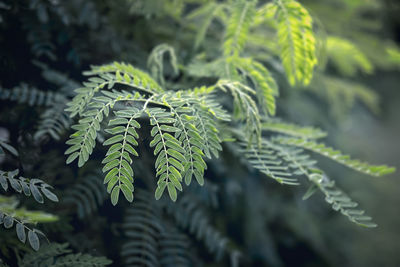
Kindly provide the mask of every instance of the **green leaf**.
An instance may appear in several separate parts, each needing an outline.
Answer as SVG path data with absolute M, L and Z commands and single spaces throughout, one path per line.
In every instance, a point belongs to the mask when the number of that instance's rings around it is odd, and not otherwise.
M 171 157 L 171 158 L 168 159 L 169 163 L 170 163 L 174 166 L 181 171 L 185 170 L 184 169 L 184 166 L 178 161 L 175 159 Z
M 56 202 L 60 201 L 59 200 L 57 196 L 49 190 L 48 189 L 43 187 L 44 188 L 41 188 L 42 193 L 50 200 Z
M 69 164 L 73 161 L 79 156 L 79 152 L 76 152 L 70 155 L 69 156 L 66 161 L 66 164 Z
M 161 125 L 160 128 L 163 131 L 172 132 L 176 132 L 180 131 L 180 129 L 176 127 L 172 126 L 165 125 Z
M 31 181 L 30 186 L 30 190 L 35 200 L 40 203 L 44 203 L 44 200 L 42 195 L 39 191 L 39 190 L 35 184 Z
M 104 184 L 108 183 L 111 179 L 112 178 L 118 173 L 118 169 L 117 168 L 113 168 L 112 170 L 108 172 L 104 179 Z
M 79 144 L 75 144 L 77 145 L 74 145 L 67 149 L 64 153 L 64 154 L 68 155 L 66 154 L 71 154 L 71 153 L 80 149 L 81 147 L 81 145 Z
M 114 159 L 116 160 L 111 160 L 113 161 L 109 162 L 103 167 L 102 171 L 105 172 L 117 166 L 118 164 L 119 166 L 119 161 L 118 159 Z
M 204 175 L 199 172 L 198 170 L 194 170 L 194 173 L 196 180 L 200 186 L 203 186 L 204 184 Z
M 171 149 L 169 149 L 168 148 L 167 153 L 170 155 L 174 157 L 178 160 L 182 162 L 185 162 L 186 160 L 184 156 L 180 153 L 175 150 Z
M 168 167 L 170 168 L 168 168 L 172 175 L 173 174 L 178 180 L 182 180 L 181 174 L 179 173 L 175 167 L 171 166 Z
M 280 47 L 280 56 L 289 82 L 292 86 L 298 83 L 306 86 L 310 83 L 313 73 L 313 69 L 317 63 L 316 50 L 316 40 L 312 28 L 312 19 L 308 12 L 299 2 L 292 0 L 276 0 L 275 2 L 277 10 L 278 30 L 278 43 Z
M 310 185 L 307 191 L 302 198 L 303 200 L 307 200 L 309 198 L 318 190 L 318 186 L 314 185 L 316 184 L 311 184 L 313 185 Z
M 126 186 L 128 185 L 122 184 L 121 187 L 121 189 L 126 199 L 130 202 L 134 201 L 133 200 L 133 194 L 131 190 Z
M 357 160 L 352 159 L 347 155 L 342 154 L 342 152 L 326 146 L 325 144 L 316 142 L 311 140 L 284 137 L 280 137 L 275 139 L 282 144 L 287 145 L 304 148 L 324 156 L 344 165 L 360 172 L 374 176 L 381 176 L 395 172 L 395 168 L 384 165 L 373 165 Z
M 118 125 L 126 125 L 128 123 L 128 119 L 122 118 L 114 118 L 116 119 L 111 119 L 108 124 L 109 126 Z
M 177 193 L 174 185 L 172 184 L 174 183 L 168 183 L 167 186 L 169 195 L 171 199 L 171 200 L 175 202 L 177 199 Z
M 4 142 L 0 142 L 0 146 L 1 146 L 7 150 L 15 156 L 18 156 L 19 155 L 17 150 L 15 148 L 8 144 Z
M 125 127 L 122 126 L 118 126 L 110 129 L 106 129 L 105 131 L 110 134 L 115 135 L 113 134 L 123 133 L 125 131 Z
M 26 241 L 26 237 L 25 228 L 23 224 L 19 223 L 17 223 L 16 227 L 16 231 L 18 239 L 23 243 L 27 242 Z
M 176 140 L 174 141 L 169 140 L 165 142 L 165 144 L 166 146 L 175 150 L 182 153 L 185 153 L 185 151 Z
M 106 155 L 108 155 L 114 153 L 115 151 L 119 151 L 122 147 L 122 144 L 120 143 L 115 143 L 117 144 L 113 144 L 109 149 Z
M 13 217 L 12 217 L 8 215 L 7 214 L 4 218 L 4 227 L 7 228 L 7 229 L 12 227 L 14 222 L 14 221 Z
M 225 56 L 238 55 L 242 51 L 247 40 L 248 32 L 253 20 L 255 13 L 255 5 L 253 1 L 237 1 L 231 4 L 232 8 L 231 16 L 228 22 L 225 37 L 225 41 L 223 47 Z
M 130 153 L 131 154 L 135 156 L 138 156 L 138 154 L 134 148 L 129 144 L 126 143 L 124 147 L 124 149 Z
M 158 200 L 160 199 L 166 187 L 167 183 L 164 181 L 160 183 L 157 187 L 155 193 L 155 199 Z
M 35 249 L 33 250 L 38 251 L 40 246 L 39 239 L 37 235 L 34 231 L 30 230 L 28 232 L 28 239 L 30 246 L 31 244 L 32 249 Z
M 105 164 L 120 157 L 121 154 L 120 151 L 116 151 L 108 155 L 103 159 L 102 163 Z
M 180 191 L 182 191 L 182 186 L 178 179 L 173 175 L 170 175 L 170 177 L 169 175 L 170 181 L 174 186 L 176 188 Z
M 126 141 L 135 146 L 139 145 L 138 144 L 135 138 L 129 135 L 126 136 Z
M 133 170 L 132 169 L 128 162 L 124 161 L 126 160 L 121 160 L 121 163 L 125 170 L 127 170 L 130 176 L 134 176 Z
M 110 145 L 115 143 L 120 142 L 124 139 L 123 135 L 118 135 L 114 136 L 106 140 L 103 144 L 104 145 Z
M 119 186 L 115 186 L 113 190 L 112 189 L 111 198 L 112 205 L 114 205 L 115 206 L 118 202 L 120 190 L 120 187 Z

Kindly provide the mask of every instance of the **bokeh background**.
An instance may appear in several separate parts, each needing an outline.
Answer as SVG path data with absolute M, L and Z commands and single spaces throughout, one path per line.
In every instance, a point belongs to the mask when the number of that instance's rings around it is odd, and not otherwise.
M 382 178 L 366 177 L 321 158 L 322 167 L 334 177 L 342 188 L 365 208 L 379 226 L 373 229 L 365 229 L 351 223 L 344 217 L 332 210 L 318 193 L 305 201 L 301 200 L 307 187 L 286 187 L 267 180 L 255 171 L 250 173 L 229 156 L 229 148 L 221 161 L 211 162 L 208 178 L 219 187 L 219 207 L 211 213 L 215 224 L 234 241 L 245 256 L 243 266 L 347 266 L 351 267 L 400 266 L 400 185 L 399 172 Z M 317 126 L 329 132 L 326 142 L 358 158 L 372 163 L 393 165 L 400 171 L 400 49 L 400 2 L 396 0 L 300 0 L 315 19 L 315 31 L 322 44 L 331 42 L 331 46 L 321 45 L 320 58 L 323 63 L 315 71 L 334 78 L 330 84 L 313 83 L 311 87 L 300 90 L 284 89 L 278 104 L 278 115 L 300 124 Z M 168 42 L 175 46 L 179 58 L 188 58 L 184 44 L 192 42 L 193 36 L 179 31 L 179 23 L 165 15 L 164 1 L 126 0 L 115 1 L 95 0 L 79 0 L 59 1 L 55 0 L 9 1 L 1 0 L 0 5 L 0 86 L 11 89 L 22 81 L 43 89 L 64 87 L 61 76 L 52 80 L 43 77 L 44 69 L 53 69 L 75 81 L 83 81 L 82 71 L 87 70 L 91 64 L 101 64 L 113 61 L 124 61 L 143 67 L 151 49 L 159 43 Z M 114 266 L 122 266 L 117 245 L 111 248 L 107 243 L 112 240 L 117 244 L 123 242 L 123 236 L 110 237 L 110 228 L 117 228 L 123 213 L 106 204 L 94 218 L 101 218 L 97 227 L 71 220 L 71 229 L 59 235 L 50 231 L 49 239 L 61 241 L 66 235 L 75 250 L 106 255 L 114 259 Z M 18 107 L 16 111 L 8 112 L 14 105 L 1 102 L 0 112 L 1 126 L 12 141 L 30 142 L 20 136 L 29 133 L 40 114 L 25 107 Z M 365 55 L 373 68 L 363 65 L 350 72 L 343 66 L 334 62 L 335 57 L 339 57 L 342 47 L 329 36 L 339 37 L 349 41 Z M 33 153 L 24 153 L 26 165 L 50 167 L 40 162 L 35 162 L 35 156 L 63 148 L 63 144 L 52 142 Z M 216 24 L 209 29 L 208 37 L 210 46 L 222 36 L 220 25 Z M 68 176 L 78 172 L 74 170 L 69 173 L 53 175 L 61 179 L 52 181 L 54 187 L 65 188 Z M 213 264 L 213 257 L 205 252 L 200 252 L 206 266 L 223 266 L 229 261 Z M 86 236 L 97 235 L 96 239 L 88 241 Z M 58 169 L 56 163 L 49 169 Z M 355 84 L 363 86 L 359 91 Z M 194 246 L 202 246 L 195 241 Z

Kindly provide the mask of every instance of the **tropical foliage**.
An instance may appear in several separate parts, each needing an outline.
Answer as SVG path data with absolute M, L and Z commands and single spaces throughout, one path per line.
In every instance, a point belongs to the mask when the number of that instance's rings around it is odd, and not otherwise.
M 367 176 L 379 177 L 393 173 L 396 168 L 381 164 L 371 164 L 351 157 L 330 145 L 334 140 L 318 126 L 324 125 L 310 118 L 306 127 L 291 114 L 302 114 L 303 110 L 292 99 L 307 99 L 315 106 L 327 102 L 334 117 L 322 110 L 324 123 L 335 125 L 360 101 L 378 115 L 380 106 L 378 92 L 355 79 L 360 75 L 371 75 L 378 69 L 397 69 L 398 47 L 393 43 L 378 45 L 387 58 L 371 58 L 369 50 L 359 45 L 361 39 L 338 31 L 338 21 L 330 22 L 330 17 L 319 18 L 330 4 L 309 1 L 281 0 L 267 1 L 137 0 L 100 2 L 75 0 L 66 2 L 35 0 L 28 4 L 23 1 L 0 2 L 0 27 L 2 37 L 11 52 L 3 58 L 9 69 L 0 84 L 1 120 L 3 124 L 0 134 L 0 222 L 6 229 L 15 228 L 16 236 L 6 230 L 1 232 L 0 259 L 11 266 L 108 266 L 114 262 L 115 266 L 146 266 L 241 265 L 256 266 L 260 264 L 283 265 L 276 247 L 282 236 L 271 237 L 264 222 L 270 217 L 285 219 L 284 227 L 290 228 L 296 238 L 305 234 L 299 226 L 316 220 L 300 219 L 307 211 L 295 208 L 294 191 L 300 192 L 305 200 L 318 192 L 331 207 L 361 227 L 377 227 L 375 221 L 340 187 L 342 172 L 335 172 L 331 166 L 341 165 Z M 262 256 L 251 255 L 252 242 L 262 237 L 268 252 Z M 6 37 L 10 32 L 24 39 L 20 47 L 10 47 L 14 42 Z M 325 264 L 336 263 L 321 250 L 315 250 Z M 344 7 L 349 14 L 359 7 L 370 7 L 361 3 Z M 30 210 L 40 206 L 34 203 L 45 203 L 44 212 Z M 306 201 L 318 206 L 321 200 L 313 198 Z M 270 190 L 270 203 L 262 190 Z M 298 215 L 299 222 L 289 222 Z M 308 242 L 317 247 L 315 239 Z M 26 54 L 17 55 L 19 49 Z M 285 186 L 276 187 L 276 182 Z

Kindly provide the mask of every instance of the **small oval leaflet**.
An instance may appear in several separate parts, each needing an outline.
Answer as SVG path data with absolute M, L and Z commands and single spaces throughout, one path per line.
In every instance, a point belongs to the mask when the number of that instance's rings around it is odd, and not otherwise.
M 4 190 L 7 191 L 8 187 L 8 183 L 5 177 L 1 172 L 0 174 L 0 183 Z
M 7 228 L 7 229 L 12 227 L 14 222 L 14 221 L 13 217 L 12 217 L 8 215 L 6 215 L 4 219 L 4 227 Z
M 9 180 L 10 184 L 13 189 L 19 193 L 23 192 L 22 191 L 22 187 L 21 186 L 16 179 L 10 177 Z
M 118 203 L 118 201 L 120 190 L 119 186 L 118 186 L 114 187 L 114 188 L 111 194 L 111 201 L 114 206 Z
M 4 142 L 0 142 L 0 145 L 11 153 L 15 156 L 18 157 L 18 152 L 15 148 L 8 144 Z M 4 151 L 3 152 L 4 154 Z
M 50 200 L 56 202 L 60 201 L 59 200 L 57 196 L 49 190 L 48 189 L 43 187 L 42 189 L 41 187 L 41 190 L 46 197 Z
M 28 239 L 30 246 L 31 244 L 32 249 L 36 250 L 35 251 L 39 250 L 40 245 L 38 236 L 37 235 L 33 230 L 29 230 L 28 235 Z
M 134 201 L 133 200 L 133 194 L 131 190 L 129 189 L 127 185 L 123 184 L 121 185 L 121 189 L 126 199 L 130 202 Z
M 24 225 L 21 223 L 17 223 L 16 227 L 16 231 L 18 239 L 23 243 L 27 242 L 26 241 L 26 235 Z
M 34 183 L 35 178 L 34 180 L 33 178 L 33 180 L 31 180 L 30 187 L 31 192 L 36 201 L 40 203 L 44 203 L 44 200 L 42 195 L 39 191 L 37 187 Z
M 166 186 L 166 182 L 164 180 L 163 182 L 159 184 L 160 185 L 156 188 L 155 195 L 155 199 L 158 200 L 160 199 L 164 191 Z
M 167 186 L 169 195 L 172 201 L 175 202 L 177 199 L 177 193 L 175 187 L 172 183 L 168 183 Z
M 20 177 L 21 180 L 20 183 L 22 187 L 23 191 L 26 196 L 30 196 L 31 194 L 29 187 L 29 185 L 24 181 L 26 180 L 22 180 L 23 178 L 24 177 Z

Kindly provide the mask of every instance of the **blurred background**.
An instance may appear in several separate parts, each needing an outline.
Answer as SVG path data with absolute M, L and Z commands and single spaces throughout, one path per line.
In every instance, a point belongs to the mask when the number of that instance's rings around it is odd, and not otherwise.
M 366 177 L 321 158 L 321 165 L 374 219 L 379 228 L 365 229 L 351 223 L 344 217 L 332 210 L 319 192 L 306 201 L 302 200 L 306 187 L 290 187 L 278 185 L 254 171 L 249 172 L 232 159 L 228 148 L 220 161 L 212 162 L 207 174 L 211 184 L 217 186 L 219 207 L 209 211 L 210 217 L 222 232 L 231 238 L 236 246 L 243 254 L 243 266 L 400 266 L 400 185 L 399 172 L 380 178 Z M 387 164 L 400 169 L 400 89 L 400 2 L 396 0 L 306 0 L 301 2 L 314 18 L 314 29 L 320 41 L 319 52 L 320 64 L 316 70 L 316 77 L 309 88 L 291 89 L 284 78 L 280 77 L 282 94 L 278 101 L 278 115 L 297 124 L 318 126 L 330 133 L 325 142 L 357 158 L 376 164 Z M 177 8 L 183 3 L 202 3 L 207 1 L 122 0 L 118 1 L 92 0 L 54 0 L 8 1 L 0 0 L 0 87 L 11 88 L 23 82 L 45 90 L 70 90 L 85 78 L 80 74 L 92 64 L 101 64 L 113 61 L 125 61 L 145 69 L 147 56 L 156 45 L 167 42 L 175 48 L 180 64 L 187 64 L 194 55 L 191 50 L 196 28 L 195 21 L 185 27 Z M 115 230 L 122 219 L 122 210 L 114 209 L 107 203 L 94 218 L 101 218 L 97 227 L 80 222 L 67 209 L 60 211 L 73 218 L 69 223 L 73 227 L 59 235 L 50 231 L 49 239 L 61 241 L 67 236 L 72 247 L 79 251 L 100 253 L 114 259 L 114 266 L 123 266 L 118 257 L 118 246 L 110 247 L 107 242 L 113 240 L 118 244 L 123 242 L 123 236 L 110 237 L 109 229 Z M 24 106 L 10 112 L 12 105 L 1 102 L 0 115 L 4 135 L 15 141 L 30 143 L 26 137 L 34 127 L 34 121 L 41 115 Z M 64 148 L 62 142 L 52 141 L 34 153 L 27 149 L 21 164 L 37 168 L 42 163 L 34 156 Z M 221 25 L 216 23 L 210 26 L 203 49 L 210 49 L 222 39 Z M 56 162 L 51 168 L 57 178 L 51 183 L 57 188 L 66 188 L 68 179 L 79 171 L 73 169 L 59 175 Z M 206 266 L 224 266 L 229 262 L 213 263 L 213 257 L 200 249 L 200 257 Z M 105 237 L 89 241 L 83 238 L 94 234 Z M 167 77 L 167 84 L 173 86 L 175 77 Z M 54 152 L 62 164 L 62 154 Z M 60 139 L 64 141 L 69 134 L 64 134 Z M 201 246 L 197 241 L 193 241 L 194 247 Z

